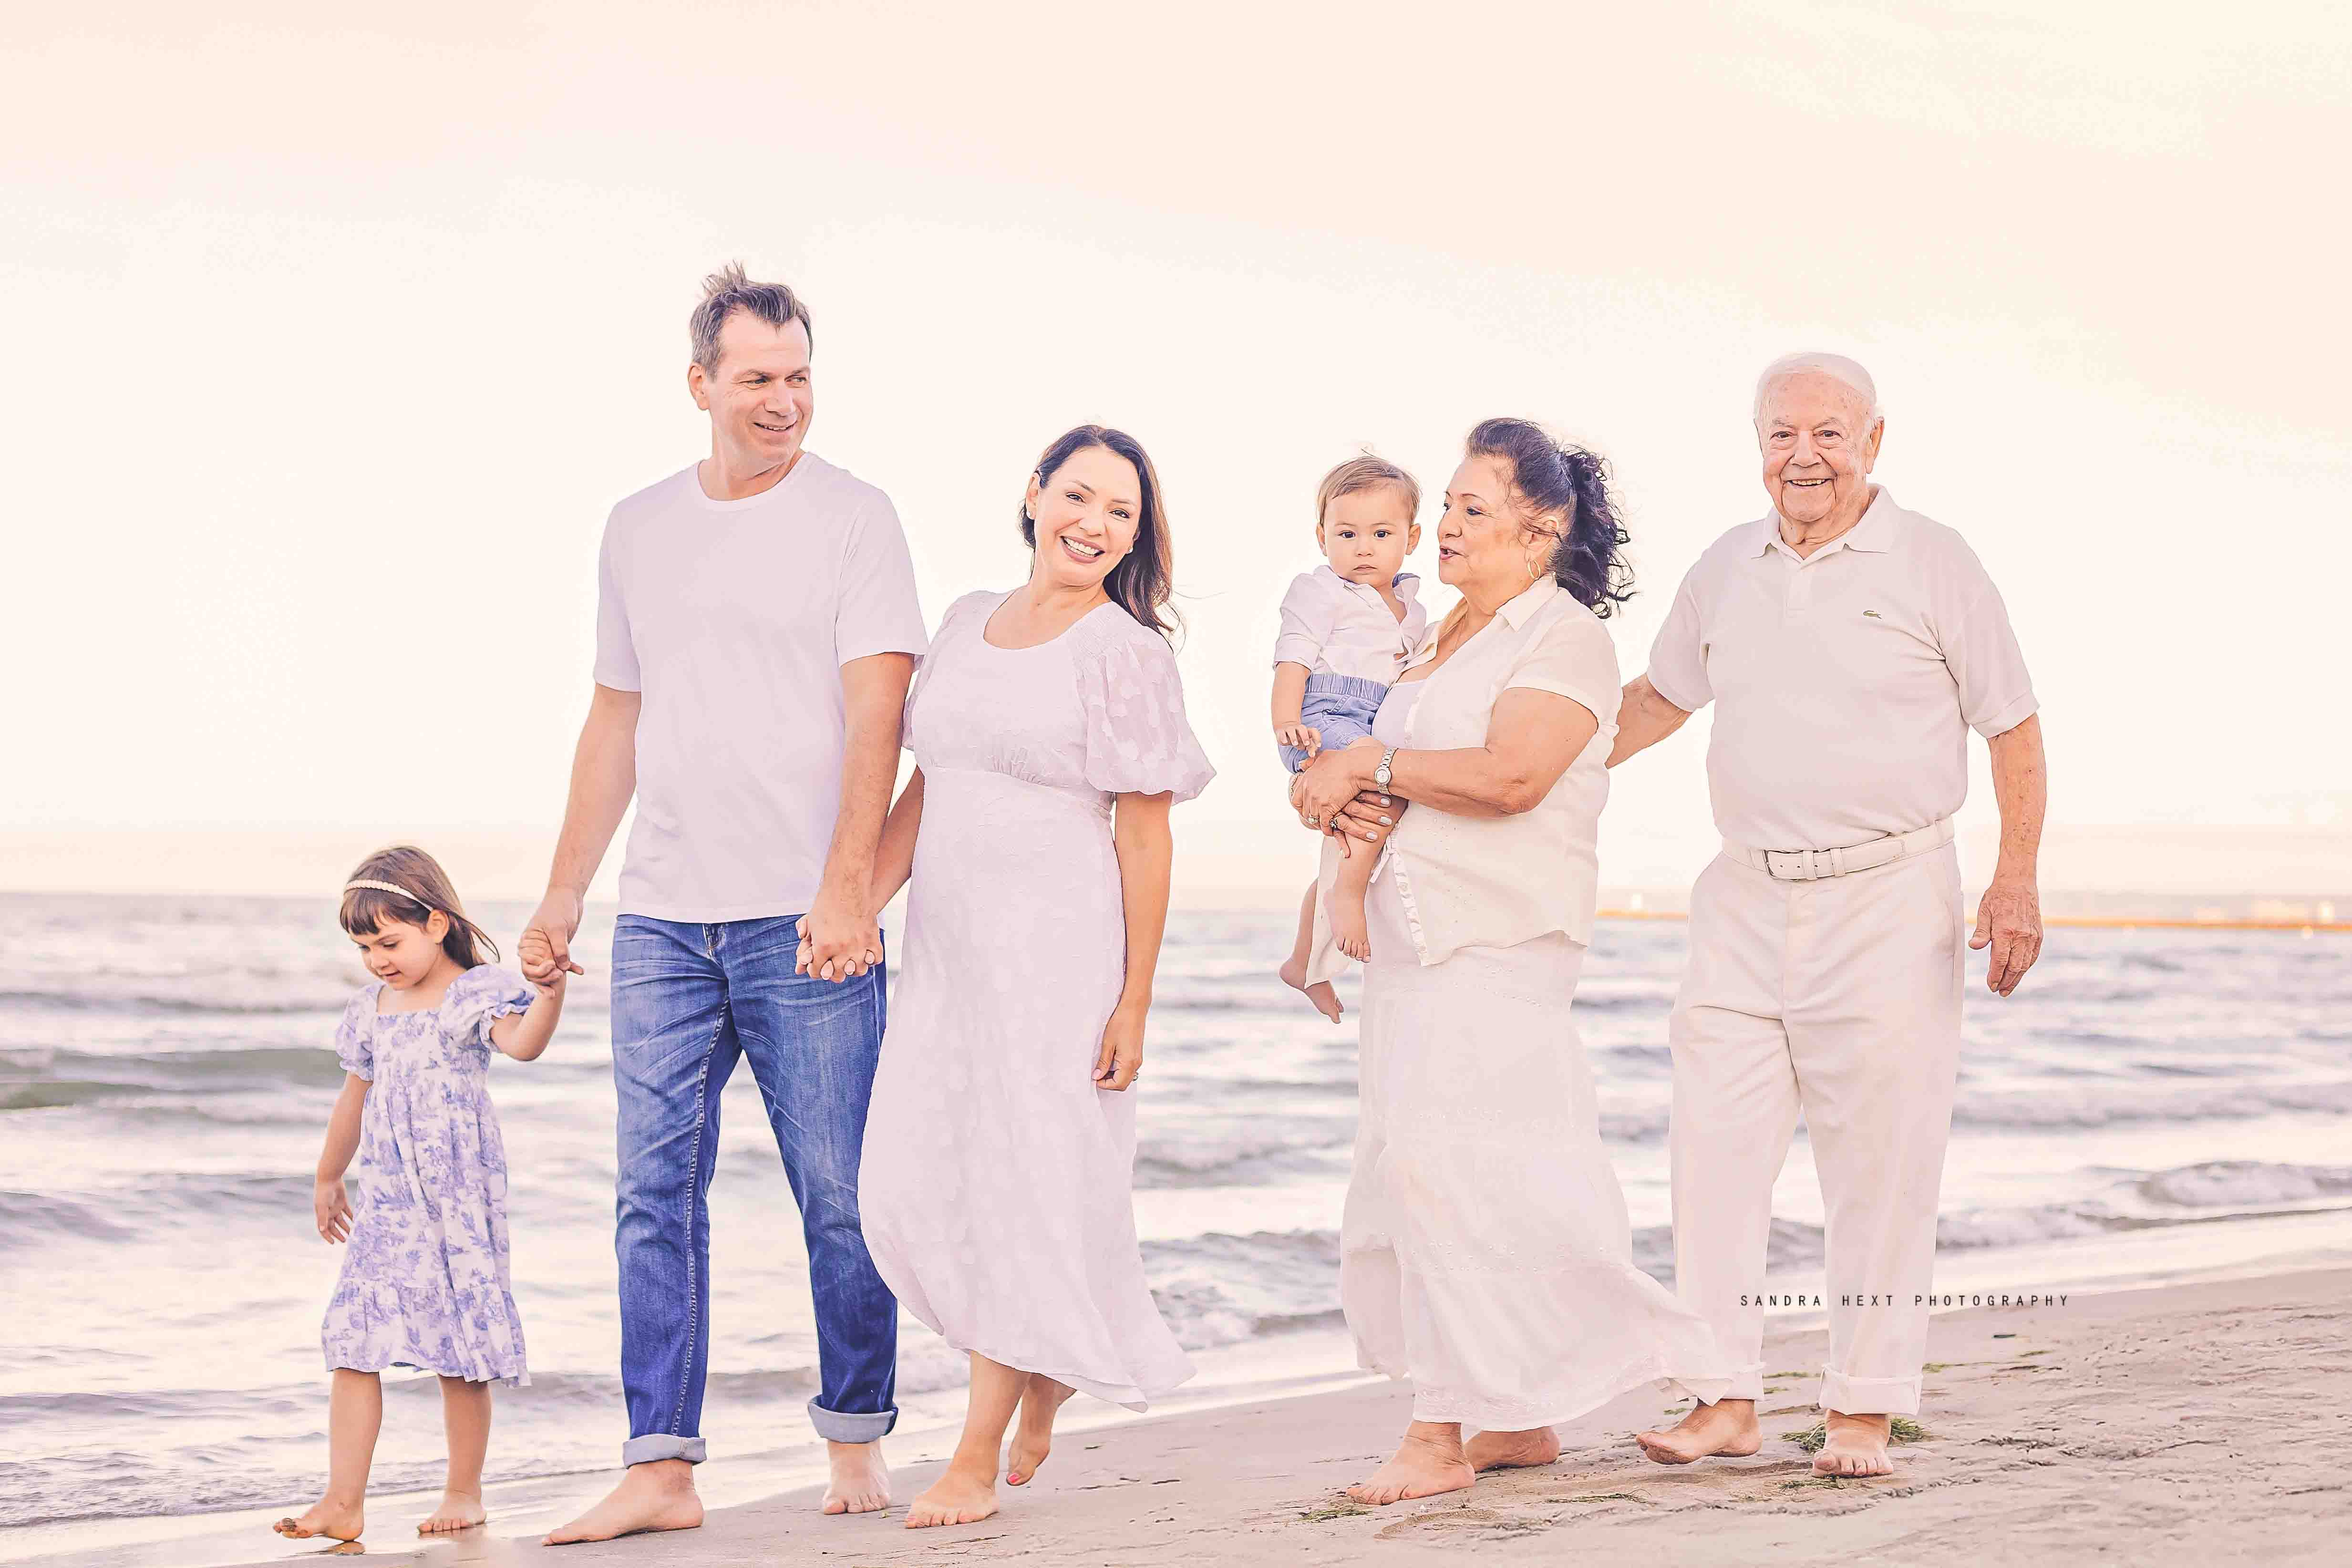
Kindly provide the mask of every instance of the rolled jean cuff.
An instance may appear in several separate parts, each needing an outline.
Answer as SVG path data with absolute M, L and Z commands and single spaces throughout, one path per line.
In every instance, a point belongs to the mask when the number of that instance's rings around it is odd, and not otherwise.
M 1821 1408 L 1846 1415 L 1916 1415 L 1921 1405 L 1921 1379 L 1916 1376 L 1906 1378 L 1853 1378 L 1832 1369 L 1824 1374 L 1819 1403 Z
M 668 1434 L 652 1434 L 632 1437 L 624 1443 L 622 1460 L 625 1467 L 655 1461 L 679 1460 L 698 1465 L 705 1461 L 707 1455 L 706 1440 L 700 1436 L 688 1436 Z
M 896 1407 L 878 1413 L 844 1413 L 826 1408 L 812 1399 L 806 1408 L 813 1426 L 820 1436 L 828 1441 L 858 1444 L 873 1442 L 887 1435 L 894 1428 L 898 1413 Z

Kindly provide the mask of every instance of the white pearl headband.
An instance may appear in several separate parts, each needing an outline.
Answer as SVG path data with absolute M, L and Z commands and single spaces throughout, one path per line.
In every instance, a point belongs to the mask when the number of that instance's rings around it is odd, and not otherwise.
M 355 879 L 346 885 L 343 891 L 347 893 L 359 889 L 373 889 L 392 893 L 407 899 L 419 904 L 431 912 L 436 907 L 427 900 L 402 887 L 387 882 L 371 879 Z

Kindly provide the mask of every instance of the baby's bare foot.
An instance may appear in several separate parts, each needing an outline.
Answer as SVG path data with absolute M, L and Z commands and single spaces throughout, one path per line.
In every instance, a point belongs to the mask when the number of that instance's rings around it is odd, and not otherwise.
M 1330 916 L 1336 945 L 1349 957 L 1360 962 L 1368 962 L 1371 954 L 1366 914 L 1361 900 L 1343 898 L 1334 900 Z
M 487 1516 L 480 1496 L 475 1494 L 446 1489 L 440 1503 L 431 1515 L 418 1525 L 418 1533 L 425 1534 L 454 1532 L 479 1526 L 486 1522 Z
M 362 1532 L 363 1510 L 360 1503 L 341 1503 L 328 1500 L 322 1500 L 299 1516 L 281 1519 L 272 1526 L 276 1532 L 291 1539 L 323 1537 L 345 1542 L 357 1541 Z
M 1560 1457 L 1560 1446 L 1555 1430 L 1545 1427 L 1529 1430 L 1480 1432 L 1465 1445 L 1465 1458 L 1474 1470 L 1481 1472 L 1507 1468 L 1532 1468 L 1551 1465 Z
M 1706 1457 L 1748 1457 L 1759 1451 L 1760 1436 L 1752 1400 L 1723 1399 L 1711 1405 L 1696 1404 L 1673 1429 L 1638 1433 L 1636 1438 L 1645 1456 L 1656 1463 L 1677 1465 L 1687 1464 Z
M 1302 992 L 1329 1021 L 1338 1022 L 1343 1015 L 1343 1010 L 1329 982 L 1307 983 L 1307 965 L 1304 960 L 1294 959 L 1284 963 L 1278 969 L 1278 974 L 1285 984 Z
M 1050 1452 L 1055 1421 L 1060 1406 L 1073 1395 L 1075 1389 L 1042 1373 L 1031 1373 L 1021 1401 L 1019 1426 L 1010 1450 L 1005 1477 L 1007 1485 L 1019 1486 L 1028 1483 Z

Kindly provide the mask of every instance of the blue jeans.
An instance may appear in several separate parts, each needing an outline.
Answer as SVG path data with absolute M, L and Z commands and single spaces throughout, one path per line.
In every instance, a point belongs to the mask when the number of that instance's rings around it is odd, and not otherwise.
M 622 1331 L 622 1373 L 631 1427 L 623 1464 L 707 1457 L 699 1428 L 709 1342 L 708 1194 L 717 1156 L 720 1095 L 740 1056 L 749 1058 L 803 1221 L 820 1355 L 820 1392 L 808 1406 L 814 1429 L 830 1441 L 876 1440 L 893 1427 L 898 1305 L 873 1267 L 861 1232 L 856 1184 L 864 1128 L 886 1019 L 884 968 L 838 984 L 794 973 L 799 916 L 695 924 L 624 913 L 616 923 L 612 975 L 613 1056 L 618 1102 L 617 1248 Z

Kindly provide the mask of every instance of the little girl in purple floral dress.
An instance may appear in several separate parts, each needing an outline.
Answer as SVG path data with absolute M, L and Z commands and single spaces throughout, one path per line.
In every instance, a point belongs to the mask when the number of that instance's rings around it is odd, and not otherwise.
M 313 1211 L 320 1237 L 350 1247 L 325 1317 L 322 1343 L 331 1376 L 329 1487 L 318 1505 L 274 1527 L 287 1537 L 359 1538 L 366 1483 L 382 1414 L 381 1372 L 401 1366 L 439 1374 L 449 1447 L 448 1476 L 442 1505 L 418 1527 L 421 1533 L 452 1532 L 484 1523 L 480 1479 L 490 1419 L 490 1384 L 527 1384 L 523 1335 L 509 1285 L 506 1159 L 486 1079 L 491 1051 L 530 1061 L 543 1052 L 561 1016 L 563 980 L 541 992 L 493 963 L 497 949 L 465 914 L 443 869 L 421 849 L 397 847 L 364 860 L 344 887 L 340 919 L 375 978 L 347 1005 L 335 1040 L 345 1075 L 317 1173 Z M 356 1152 L 361 1179 L 355 1205 L 346 1194 L 342 1177 Z

